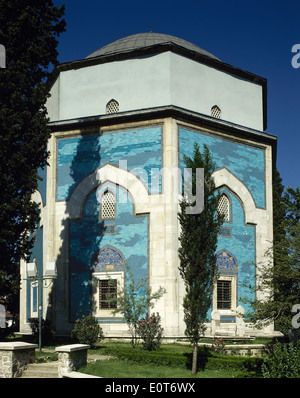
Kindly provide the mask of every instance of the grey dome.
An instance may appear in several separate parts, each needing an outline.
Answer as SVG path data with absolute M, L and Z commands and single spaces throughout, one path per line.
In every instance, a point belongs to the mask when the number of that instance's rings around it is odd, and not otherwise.
M 214 55 L 191 43 L 187 41 L 177 37 L 169 35 L 149 32 L 150 33 L 141 33 L 128 36 L 115 41 L 97 50 L 85 58 L 89 58 L 118 53 L 127 52 L 134 50 L 153 46 L 155 45 L 171 43 L 205 56 L 218 60 Z

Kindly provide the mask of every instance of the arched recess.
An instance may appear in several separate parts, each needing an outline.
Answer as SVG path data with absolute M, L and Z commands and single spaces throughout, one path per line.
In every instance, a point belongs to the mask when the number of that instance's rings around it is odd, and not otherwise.
M 119 269 L 125 269 L 125 259 L 124 255 L 121 251 L 114 247 L 110 245 L 106 245 L 95 253 L 92 259 L 92 271 L 94 272 L 105 271 L 109 271 Z
M 86 199 L 91 192 L 96 189 L 102 184 L 109 182 L 122 187 L 128 191 L 134 201 L 135 214 L 140 214 L 149 212 L 149 196 L 146 188 L 143 182 L 133 174 L 116 166 L 110 164 L 106 164 L 95 170 L 94 172 L 87 176 L 75 187 L 69 200 L 68 211 L 70 219 L 78 219 L 82 218 L 83 207 Z
M 228 169 L 224 167 L 215 171 L 213 174 L 214 179 L 216 188 L 221 188 L 219 187 L 225 186 L 229 188 L 233 193 L 237 195 L 241 202 L 243 206 L 245 215 L 245 223 L 257 224 L 255 213 L 256 211 L 256 207 L 254 199 L 246 185 L 240 180 L 232 173 Z
M 238 271 L 238 263 L 234 255 L 231 254 L 228 250 L 224 249 L 222 249 L 216 253 L 216 263 L 218 268 L 218 272 L 221 274 L 236 274 Z

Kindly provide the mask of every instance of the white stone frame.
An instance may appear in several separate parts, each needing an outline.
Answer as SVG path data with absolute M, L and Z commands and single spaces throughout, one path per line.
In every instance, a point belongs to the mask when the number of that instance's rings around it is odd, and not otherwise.
M 92 308 L 91 308 L 93 316 L 97 318 L 105 318 L 122 317 L 122 314 L 113 314 L 113 310 L 104 310 L 99 308 L 99 287 L 98 281 L 101 280 L 109 280 L 107 279 L 117 280 L 117 291 L 124 288 L 125 280 L 125 274 L 124 270 L 117 271 L 111 270 L 113 271 L 99 272 L 93 272 L 92 275 Z
M 236 311 L 237 295 L 237 275 L 228 275 L 220 274 L 218 278 L 218 281 L 222 280 L 223 281 L 230 281 L 231 283 L 231 308 L 229 309 L 221 309 L 217 308 L 217 283 L 215 283 L 213 293 L 213 310 L 218 310 L 221 316 L 224 315 L 235 315 Z
M 30 318 L 37 318 L 38 316 L 38 304 L 39 300 L 38 295 L 39 295 L 38 286 L 38 282 L 36 281 L 31 281 L 30 284 Z M 37 302 L 36 303 L 36 311 L 33 311 L 33 289 L 36 288 L 37 290 L 36 295 L 37 293 L 36 298 Z

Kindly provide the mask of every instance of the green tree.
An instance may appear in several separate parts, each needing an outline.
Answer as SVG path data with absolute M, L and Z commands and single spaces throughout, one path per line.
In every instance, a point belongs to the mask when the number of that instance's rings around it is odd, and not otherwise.
M 294 304 L 300 303 L 300 208 L 300 195 L 298 186 L 295 190 L 289 187 L 285 190 L 278 170 L 276 170 L 273 179 L 273 242 L 270 242 L 270 249 L 264 254 L 267 260 L 265 264 L 260 264 L 261 272 L 260 283 L 253 289 L 257 292 L 264 293 L 269 292 L 268 300 L 256 298 L 250 303 L 252 312 L 248 314 L 248 319 L 259 327 L 274 321 L 275 329 L 287 335 L 292 327 L 291 323 L 292 315 L 291 310 Z
M 223 221 L 224 216 L 218 213 L 217 209 L 219 198 L 218 192 L 217 194 L 212 174 L 216 168 L 209 150 L 205 145 L 201 154 L 199 147 L 196 143 L 195 145 L 192 159 L 184 155 L 185 166 L 195 171 L 198 169 L 204 169 L 204 207 L 202 212 L 198 214 L 187 214 L 186 210 L 188 206 L 195 204 L 195 201 L 191 203 L 190 199 L 184 197 L 180 204 L 180 211 L 178 217 L 181 226 L 179 256 L 180 261 L 179 270 L 185 284 L 186 293 L 183 301 L 184 315 L 184 319 L 186 326 L 185 333 L 193 345 L 193 361 L 192 372 L 196 374 L 197 368 L 198 342 L 205 329 L 204 323 L 207 318 L 207 311 L 211 308 L 213 287 L 217 275 L 216 264 L 216 253 L 218 233 Z M 194 171 L 192 181 L 192 193 L 196 195 L 196 180 Z
M 120 287 L 116 295 L 109 298 L 110 303 L 115 303 L 116 307 L 113 312 L 114 314 L 121 313 L 126 321 L 132 338 L 132 344 L 134 348 L 137 344 L 138 338 L 138 330 L 139 322 L 146 314 L 150 308 L 153 308 L 155 302 L 165 293 L 165 289 L 161 287 L 155 292 L 153 294 L 151 289 L 148 285 L 148 278 L 141 278 L 136 281 L 129 267 L 128 266 L 126 274 L 126 283 L 124 287 Z
M 58 8 L 54 7 L 51 0 L 0 0 L 0 43 L 6 47 L 6 68 L 0 70 L 0 193 L 0 288 L 1 296 L 7 300 L 10 311 L 16 312 L 16 296 L 19 286 L 19 262 L 21 258 L 26 259 L 33 244 L 32 234 L 39 220 L 39 210 L 36 203 L 31 200 L 33 194 L 37 188 L 38 180 L 38 168 L 44 168 L 47 162 L 47 142 L 50 135 L 50 131 L 47 125 L 47 118 L 45 105 L 48 95 L 50 86 L 48 80 L 53 66 L 57 65 L 57 38 L 65 29 L 65 22 L 62 18 L 64 13 L 64 7 Z

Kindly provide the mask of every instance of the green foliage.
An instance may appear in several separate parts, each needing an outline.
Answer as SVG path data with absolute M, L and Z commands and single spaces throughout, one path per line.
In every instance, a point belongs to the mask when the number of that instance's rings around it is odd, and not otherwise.
M 216 339 L 214 343 L 213 348 L 216 353 L 225 355 L 226 353 L 225 343 L 223 339 L 224 338 L 219 338 L 221 339 Z
M 212 174 L 215 168 L 209 149 L 204 144 L 203 153 L 200 152 L 199 146 L 195 143 L 194 148 L 193 159 L 184 156 L 185 166 L 191 169 L 195 172 L 198 169 L 204 169 L 204 206 L 203 211 L 199 214 L 188 214 L 186 211 L 187 207 L 195 204 L 190 202 L 185 198 L 181 201 L 180 206 L 181 211 L 177 214 L 181 226 L 179 256 L 180 262 L 179 269 L 185 285 L 186 294 L 183 301 L 184 315 L 184 319 L 186 327 L 185 334 L 195 346 L 195 357 L 196 355 L 196 347 L 201 335 L 204 333 L 207 314 L 212 302 L 212 297 L 213 287 L 217 273 L 216 266 L 216 253 L 218 233 L 223 221 L 223 216 L 218 213 L 217 208 L 219 199 L 219 195 L 216 190 Z M 196 193 L 196 180 L 194 176 L 192 179 L 192 192 Z
M 82 318 L 75 321 L 75 327 L 71 333 L 71 337 L 77 341 L 82 344 L 87 344 L 94 348 L 95 343 L 101 341 L 104 337 L 102 329 L 99 324 L 94 317 L 90 316 L 83 316 Z
M 132 344 L 135 348 L 136 344 L 137 346 L 138 336 L 137 330 L 139 321 L 144 317 L 149 309 L 153 308 L 154 304 L 165 292 L 164 288 L 160 287 L 157 292 L 153 293 L 151 289 L 148 285 L 148 278 L 140 278 L 137 282 L 131 272 L 129 267 L 127 267 L 126 278 L 127 282 L 124 288 L 119 289 L 116 297 L 112 297 L 110 301 L 116 304 L 116 307 L 113 313 L 121 313 L 126 321 L 132 337 Z
M 279 344 L 274 345 L 268 357 L 262 365 L 262 374 L 264 378 L 300 378 L 300 342 L 296 347 L 293 343 L 287 344 Z
M 57 37 L 64 31 L 65 23 L 62 19 L 64 12 L 64 7 L 58 8 L 53 6 L 52 1 L 48 0 L 35 0 L 30 2 L 26 0 L 0 0 L 0 43 L 4 45 L 6 50 L 6 69 L 0 69 L 0 190 L 0 261 L 1 265 L 0 276 L 0 290 L 2 297 L 6 298 L 7 309 L 12 313 L 17 313 L 19 281 L 19 263 L 21 258 L 26 260 L 33 244 L 33 235 L 29 233 L 34 231 L 39 220 L 39 211 L 36 203 L 32 202 L 32 194 L 37 190 L 38 174 L 38 169 L 47 166 L 47 143 L 50 133 L 47 123 L 45 103 L 47 99 L 50 86 L 47 80 L 50 75 L 52 66 L 57 64 Z
M 138 336 L 143 340 L 143 346 L 145 350 L 151 351 L 156 349 L 160 347 L 161 345 L 163 330 L 160 323 L 161 319 L 158 313 L 156 314 L 154 313 L 149 316 L 148 315 L 144 318 L 138 322 L 137 331 Z
M 48 319 L 42 319 L 41 330 L 41 335 L 43 343 L 44 344 L 49 344 L 53 339 L 55 335 L 55 333 L 52 327 L 51 321 Z M 39 322 L 38 318 L 32 318 L 28 321 L 30 321 L 30 325 L 32 332 L 33 337 L 36 342 L 40 341 L 39 340 Z
M 185 348 L 181 347 L 176 351 L 176 350 L 169 351 L 164 345 L 159 350 L 153 351 L 146 351 L 137 348 L 133 350 L 128 346 L 123 346 L 115 345 L 105 350 L 119 359 L 146 364 L 153 364 L 159 366 L 167 366 L 185 369 L 191 369 L 193 356 L 190 347 Z M 223 355 L 219 356 L 207 348 L 200 348 L 198 353 L 197 364 L 197 368 L 203 371 L 206 370 L 245 370 L 259 374 L 263 359 L 255 357 L 248 358 L 246 357 L 224 356 Z
M 6 50 L 6 69 L 0 69 L 0 190 L 0 261 L 1 265 L 0 276 L 0 291 L 2 296 L 6 298 L 7 309 L 14 314 L 17 310 L 17 297 L 19 286 L 19 264 L 21 257 L 26 261 L 33 244 L 33 233 L 39 220 L 39 211 L 36 204 L 32 200 L 32 194 L 37 190 L 38 176 L 38 169 L 47 166 L 47 142 L 50 135 L 50 131 L 47 125 L 47 118 L 45 105 L 50 87 L 48 80 L 53 65 L 57 65 L 57 38 L 64 30 L 66 22 L 62 19 L 64 12 L 64 7 L 58 8 L 53 6 L 52 0 L 35 0 L 30 2 L 26 0 L 0 0 L 0 43 L 4 45 Z
M 247 316 L 249 321 L 255 323 L 257 327 L 261 327 L 265 324 L 274 321 L 275 325 L 275 329 L 281 332 L 287 336 L 292 327 L 291 323 L 292 317 L 291 310 L 294 304 L 299 304 L 300 290 L 300 194 L 298 186 L 295 190 L 289 187 L 285 191 L 281 181 L 279 173 L 276 169 L 273 182 L 273 204 L 274 212 L 273 216 L 274 234 L 274 240 L 272 244 L 265 254 L 266 264 L 259 264 L 261 271 L 260 283 L 251 289 L 257 292 L 262 292 L 264 297 L 266 292 L 270 292 L 268 299 L 256 299 L 250 303 L 251 311 Z

